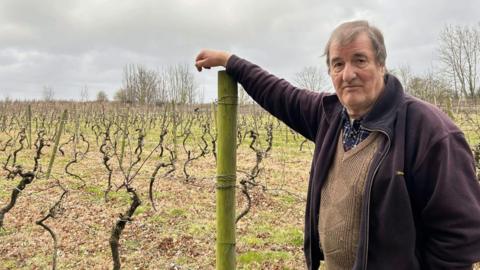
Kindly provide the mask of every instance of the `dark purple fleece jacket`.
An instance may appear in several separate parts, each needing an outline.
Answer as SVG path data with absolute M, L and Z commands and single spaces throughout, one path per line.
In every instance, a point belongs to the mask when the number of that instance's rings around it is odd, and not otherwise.
M 473 262 L 480 261 L 480 185 L 476 179 L 473 156 L 463 134 L 445 114 L 432 105 L 405 94 L 399 81 L 393 75 L 385 75 L 386 85 L 382 95 L 361 124 L 367 129 L 380 132 L 382 139 L 380 150 L 375 156 L 368 174 L 362 209 L 360 237 L 356 261 L 353 269 L 403 269 L 407 270 L 424 269 L 471 269 Z M 256 65 L 234 55 L 228 61 L 226 69 L 262 107 L 308 139 L 316 144 L 310 174 L 305 219 L 304 250 L 308 269 L 318 269 L 323 256 L 319 242 L 318 227 L 319 205 L 322 185 L 325 180 L 334 155 L 341 126 L 341 105 L 336 95 L 308 91 L 296 88 L 286 81 L 273 76 Z

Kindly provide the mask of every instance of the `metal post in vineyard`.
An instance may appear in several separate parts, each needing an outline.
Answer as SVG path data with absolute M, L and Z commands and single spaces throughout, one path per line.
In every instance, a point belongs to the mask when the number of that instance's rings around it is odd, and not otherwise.
M 236 265 L 235 252 L 236 241 L 235 224 L 235 208 L 236 162 L 237 104 L 238 104 L 237 91 L 237 83 L 224 71 L 219 71 L 218 76 L 218 108 L 217 119 L 218 143 L 217 175 L 216 178 L 216 208 L 217 222 L 216 255 L 216 270 L 230 270 L 235 269 Z

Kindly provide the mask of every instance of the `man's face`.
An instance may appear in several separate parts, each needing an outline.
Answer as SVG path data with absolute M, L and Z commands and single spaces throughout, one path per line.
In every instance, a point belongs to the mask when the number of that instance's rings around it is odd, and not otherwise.
M 361 117 L 371 109 L 383 90 L 384 86 L 383 76 L 385 72 L 384 66 L 377 63 L 370 40 L 366 33 L 360 33 L 351 43 L 342 46 L 339 42 L 333 41 L 330 46 L 329 51 L 330 56 L 329 73 L 336 91 L 341 103 L 346 107 L 347 111 L 351 117 L 356 118 Z

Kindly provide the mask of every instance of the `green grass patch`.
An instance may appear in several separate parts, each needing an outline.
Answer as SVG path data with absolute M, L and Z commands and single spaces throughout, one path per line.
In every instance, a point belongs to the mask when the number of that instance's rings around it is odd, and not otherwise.
M 284 229 L 274 230 L 271 237 L 274 243 L 285 245 L 293 245 L 299 247 L 303 246 L 303 233 L 300 229 L 292 227 L 291 227 Z
M 153 215 L 147 218 L 147 222 L 152 224 L 161 225 L 166 223 L 167 221 L 167 219 L 161 215 L 159 214 L 153 214 Z
M 0 198 L 9 198 L 10 197 L 12 192 L 12 188 L 3 186 L 4 185 L 0 185 Z M 8 199 L 4 200 L 6 201 Z
M 202 224 L 197 223 L 193 223 L 188 225 L 187 231 L 189 235 L 192 235 L 196 237 L 199 237 L 207 235 L 214 235 L 215 233 L 215 228 L 213 223 L 209 223 L 205 222 L 207 223 L 200 223 Z
M 116 202 L 126 203 L 130 203 L 131 199 L 130 193 L 129 195 L 128 192 L 126 192 L 122 190 L 123 191 L 114 192 L 110 192 L 108 196 L 109 199 L 111 199 Z
M 472 147 L 480 143 L 480 137 L 479 137 L 477 132 L 475 131 L 467 130 L 463 130 L 465 134 L 465 137 L 470 145 Z
M 256 233 L 259 235 L 247 235 L 245 239 L 243 239 L 247 244 L 250 240 L 252 244 L 259 243 L 273 243 L 281 245 L 290 245 L 300 247 L 303 245 L 303 232 L 300 228 L 292 227 L 278 228 L 268 224 L 264 224 L 257 227 Z M 261 239 L 255 241 L 254 237 L 261 238 L 257 236 L 260 235 L 264 235 L 265 240 Z
M 266 242 L 263 238 L 259 237 L 256 235 L 248 234 L 250 235 L 242 236 L 240 237 L 239 242 L 241 243 L 245 243 L 246 245 L 253 246 L 261 246 L 265 244 Z
M 171 217 L 182 217 L 186 218 L 187 216 L 187 211 L 183 209 L 179 208 L 174 208 L 170 210 L 169 210 L 167 214 Z
M 104 191 L 103 187 L 92 185 L 88 185 L 85 187 L 85 191 L 90 195 L 96 200 L 103 200 L 104 198 Z M 110 198 L 110 193 L 109 196 Z
M 146 211 L 150 211 L 151 209 L 150 205 L 140 205 L 135 211 L 134 216 L 137 216 L 142 214 L 146 212 Z
M 0 237 L 1 237 L 13 234 L 14 232 L 13 230 L 6 228 L 0 228 Z M 4 221 L 5 223 L 5 220 Z
M 282 203 L 283 203 L 287 206 L 298 203 L 296 202 L 299 200 L 293 196 L 288 194 L 283 194 L 285 195 L 279 195 L 278 197 Z
M 18 263 L 14 260 L 9 259 L 2 261 L 0 264 L 1 269 L 17 269 L 18 267 Z
M 290 258 L 290 254 L 286 252 L 280 251 L 249 251 L 247 252 L 239 255 L 238 258 L 238 262 L 241 264 L 260 264 L 267 261 L 283 260 L 287 260 Z

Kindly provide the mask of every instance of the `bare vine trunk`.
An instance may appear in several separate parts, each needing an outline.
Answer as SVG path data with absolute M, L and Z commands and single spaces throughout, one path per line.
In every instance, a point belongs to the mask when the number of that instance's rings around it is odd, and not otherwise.
M 132 196 L 132 201 L 129 210 L 124 214 L 120 214 L 120 217 L 113 228 L 112 231 L 109 243 L 110 243 L 114 265 L 113 270 L 119 270 L 121 267 L 120 257 L 119 250 L 119 242 L 121 234 L 126 225 L 127 222 L 132 220 L 132 217 L 137 207 L 141 205 L 141 201 L 137 194 L 133 188 L 127 188 L 127 190 Z

